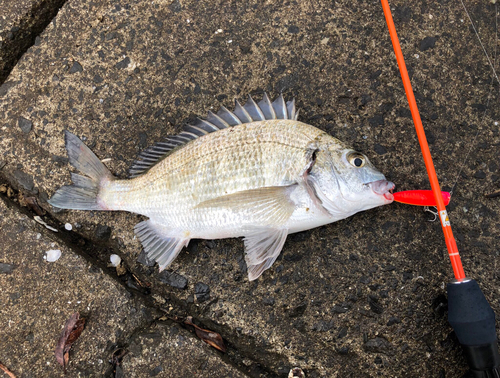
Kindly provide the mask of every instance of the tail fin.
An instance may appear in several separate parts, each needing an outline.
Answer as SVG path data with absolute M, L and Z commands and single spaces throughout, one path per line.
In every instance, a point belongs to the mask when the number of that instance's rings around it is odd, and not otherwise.
M 98 196 L 100 189 L 104 183 L 114 179 L 113 175 L 110 172 L 91 150 L 77 137 L 68 131 L 65 131 L 65 142 L 70 164 L 88 177 L 73 173 L 70 174 L 74 185 L 60 187 L 48 202 L 53 206 L 64 209 L 87 210 L 103 210 L 107 209 L 98 200 Z

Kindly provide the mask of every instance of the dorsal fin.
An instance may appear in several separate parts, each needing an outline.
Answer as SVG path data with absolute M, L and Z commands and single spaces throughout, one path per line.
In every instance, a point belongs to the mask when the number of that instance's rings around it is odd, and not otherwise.
M 129 171 L 131 179 L 147 172 L 150 168 L 170 154 L 173 150 L 182 146 L 192 140 L 207 134 L 218 131 L 221 129 L 247 123 L 255 122 L 264 120 L 281 119 L 297 120 L 298 112 L 295 107 L 295 99 L 285 102 L 282 94 L 272 103 L 267 94 L 268 93 L 264 93 L 263 99 L 257 104 L 250 95 L 243 106 L 235 99 L 235 109 L 231 111 L 222 106 L 216 114 L 209 111 L 206 119 L 202 119 L 198 118 L 192 125 L 187 125 L 180 134 L 168 137 L 143 151 L 139 154 L 138 159 L 134 161 Z

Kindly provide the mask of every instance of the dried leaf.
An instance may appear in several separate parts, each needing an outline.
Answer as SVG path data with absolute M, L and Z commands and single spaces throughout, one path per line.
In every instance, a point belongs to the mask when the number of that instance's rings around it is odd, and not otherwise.
M 128 351 L 124 349 L 120 348 L 117 348 L 113 353 L 110 362 L 113 366 L 114 372 L 114 378 L 125 378 L 125 375 L 120 365 L 122 360 L 124 356 L 128 354 Z
M 193 326 L 195 329 L 196 335 L 202 340 L 211 346 L 225 353 L 226 352 L 226 348 L 222 338 L 218 333 L 209 330 L 203 329 L 199 327 L 192 322 L 192 317 L 188 316 L 184 322 L 185 324 Z
M 84 328 L 85 322 L 85 318 L 80 318 L 79 313 L 75 313 L 67 320 L 58 342 L 55 351 L 55 356 L 57 361 L 61 366 L 66 367 L 68 363 L 69 359 L 69 351 L 73 343 L 78 339 Z
M 112 361 L 111 361 L 114 365 L 119 364 L 120 364 L 124 356 L 128 354 L 129 353 L 126 349 L 120 348 L 119 348 L 115 350 L 112 355 Z
M 6 374 L 7 374 L 9 378 L 16 378 L 16 377 L 7 367 L 0 363 L 0 370 L 1 370 Z

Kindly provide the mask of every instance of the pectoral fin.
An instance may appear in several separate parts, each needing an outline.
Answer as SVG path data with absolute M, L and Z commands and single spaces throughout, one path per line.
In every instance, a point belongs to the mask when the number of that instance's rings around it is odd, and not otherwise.
M 223 208 L 241 214 L 243 218 L 257 226 L 267 226 L 275 228 L 284 225 L 290 217 L 295 209 L 295 203 L 290 199 L 290 195 L 298 185 L 294 184 L 289 186 L 278 186 L 255 189 L 238 192 L 208 200 L 197 205 L 195 208 L 199 209 L 208 208 Z
M 289 186 L 268 187 L 238 192 L 206 201 L 199 204 L 196 208 L 223 208 L 236 213 L 244 219 L 248 226 L 244 239 L 248 276 L 250 281 L 257 279 L 262 273 L 272 265 L 279 255 L 289 232 L 285 225 L 295 209 L 295 203 L 290 199 L 290 195 L 297 187 L 297 183 Z
M 245 236 L 244 240 L 245 248 L 245 260 L 247 264 L 249 281 L 255 280 L 267 269 L 272 266 L 272 265 L 279 255 L 285 242 L 286 238 L 288 234 L 288 230 L 284 228 L 277 229 L 264 228 L 260 229 L 257 229 L 253 232 Z

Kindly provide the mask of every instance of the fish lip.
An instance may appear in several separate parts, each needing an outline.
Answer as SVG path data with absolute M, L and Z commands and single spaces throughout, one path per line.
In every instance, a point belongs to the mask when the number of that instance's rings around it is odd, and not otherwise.
M 389 181 L 385 180 L 380 180 L 372 182 L 371 182 L 366 185 L 369 185 L 372 190 L 375 194 L 383 196 L 386 200 L 391 201 L 395 200 L 394 199 L 392 192 L 395 188 L 395 184 Z

